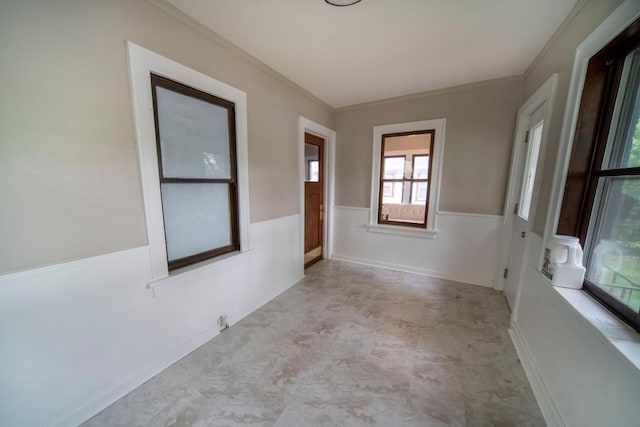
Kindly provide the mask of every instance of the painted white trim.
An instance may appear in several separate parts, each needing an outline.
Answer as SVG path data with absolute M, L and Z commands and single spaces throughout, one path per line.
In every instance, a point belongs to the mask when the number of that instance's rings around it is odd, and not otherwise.
M 369 210 L 360 208 L 355 209 L 335 207 L 335 236 L 334 259 L 341 259 L 364 264 L 378 266 L 491 287 L 495 286 L 497 271 L 499 238 L 502 221 L 500 217 L 467 215 L 442 215 L 439 219 L 440 234 L 434 239 L 430 239 L 383 234 L 368 231 Z
M 236 252 L 224 255 L 213 260 L 205 261 L 194 266 L 186 267 L 185 269 L 181 269 L 176 273 L 171 273 L 166 277 L 152 281 L 147 284 L 148 288 L 152 289 L 154 296 L 158 296 L 191 283 L 202 279 L 213 274 L 219 273 L 227 269 L 233 268 L 240 263 L 245 262 L 247 257 L 255 251 L 251 249 L 244 252 Z
M 369 212 L 370 210 L 370 209 L 366 207 L 362 207 L 344 206 L 334 206 L 334 210 L 335 209 L 341 210 L 339 209 L 346 210 L 361 211 L 365 211 Z
M 86 403 L 71 413 L 64 416 L 52 425 L 60 426 L 79 425 L 161 372 L 220 334 L 219 325 L 214 325 L 169 352 L 143 369 L 135 373 L 130 377 Z M 291 282 L 258 296 L 240 309 L 228 315 L 228 324 L 232 326 L 265 304 L 278 296 L 303 279 L 303 275 Z
M 521 160 L 523 153 L 528 147 L 523 143 L 530 124 L 531 117 L 538 108 L 545 104 L 544 125 L 540 143 L 539 162 L 544 159 L 553 110 L 558 80 L 558 73 L 554 74 L 519 108 L 514 138 L 504 212 L 500 250 L 500 263 L 498 271 L 503 271 L 508 267 L 514 221 L 515 215 L 512 208 L 518 200 L 521 187 L 521 181 L 524 165 Z M 531 232 L 531 227 L 535 217 L 540 184 L 543 168 L 538 167 L 534 183 L 534 189 L 531 202 L 527 233 Z M 503 290 L 507 279 L 499 275 L 496 285 L 496 289 Z M 526 254 L 523 250 L 522 259 L 527 260 Z M 516 290 L 516 302 L 518 293 Z
M 563 419 L 547 386 L 544 381 L 540 370 L 526 342 L 523 338 L 518 327 L 517 323 L 512 322 L 509 333 L 526 375 L 544 418 L 546 423 L 550 427 L 564 427 L 566 424 Z
M 557 229 L 572 147 L 575 134 L 575 129 L 580 106 L 581 95 L 585 79 L 589 59 L 635 20 L 640 16 L 640 2 L 636 0 L 626 0 L 607 17 L 576 49 L 572 72 L 556 159 L 556 164 L 548 209 L 546 219 L 543 237 L 543 243 L 536 268 L 540 269 L 543 259 L 543 252 L 547 242 L 555 233 Z
M 488 214 L 473 213 L 465 212 L 458 212 L 438 210 L 436 215 L 455 216 L 475 217 L 492 218 L 502 218 L 504 215 Z M 365 211 L 369 212 L 370 208 L 365 207 L 361 207 L 347 206 L 338 205 L 333 207 L 336 209 L 350 210 L 361 211 Z
M 432 159 L 432 164 L 429 200 L 429 211 L 427 212 L 426 231 L 432 233 L 433 235 L 437 234 L 437 212 L 439 208 L 439 202 L 440 186 L 442 170 L 442 161 L 444 157 L 446 121 L 444 118 L 419 121 L 375 126 L 373 132 L 372 178 L 371 185 L 370 214 L 369 225 L 374 226 L 378 226 L 378 207 L 380 172 L 380 168 L 382 137 L 384 134 L 425 130 L 435 130 L 434 151 Z M 395 234 L 406 235 L 402 230 Z M 376 229 L 372 226 L 372 230 Z
M 131 85 L 131 98 L 142 185 L 148 241 L 151 258 L 152 281 L 168 277 L 167 259 L 158 168 L 152 97 L 149 79 L 150 73 L 158 74 L 235 103 L 239 217 L 240 239 L 240 252 L 250 250 L 249 231 L 249 209 L 247 107 L 247 98 L 246 93 L 131 42 L 127 40 L 126 44 Z
M 435 239 L 438 233 L 438 230 L 428 230 L 412 227 L 405 227 L 397 225 L 375 224 L 367 224 L 367 230 L 370 232 L 385 234 L 428 239 Z
M 64 426 L 79 425 L 144 383 L 219 334 L 218 326 L 215 325 L 166 354 L 143 369 L 135 373 L 131 376 L 103 393 L 87 402 L 72 412 L 53 422 L 53 425 L 62 427 Z
M 54 274 L 60 271 L 82 268 L 98 263 L 102 263 L 105 256 L 111 256 L 116 254 L 125 258 L 139 256 L 144 253 L 148 255 L 149 248 L 147 245 L 138 247 L 126 249 L 111 253 L 98 255 L 60 263 L 31 269 L 17 272 L 0 275 L 0 290 L 4 285 L 8 286 L 13 282 L 33 277 L 42 276 L 48 274 Z
M 216 319 L 225 314 L 231 326 L 300 280 L 303 276 L 296 271 L 303 258 L 296 248 L 299 237 L 299 213 L 250 225 L 255 248 L 251 251 L 229 259 L 230 264 L 222 268 L 215 264 L 179 275 L 180 286 L 159 286 L 155 299 L 145 286 L 151 279 L 149 246 L 145 246 L 16 273 L 0 276 L 0 341 L 7 344 L 0 347 L 0 365 L 12 367 L 2 373 L 2 380 L 10 387 L 0 388 L 0 412 L 10 425 L 78 425 L 218 334 Z M 105 349 L 124 349 L 115 357 Z M 86 360 L 91 360 L 91 369 L 86 369 Z
M 397 271 L 412 273 L 431 277 L 444 279 L 472 285 L 477 285 L 492 288 L 494 283 L 483 281 L 479 281 L 475 278 L 461 275 L 453 275 L 447 274 L 433 270 L 426 269 L 403 265 L 383 262 L 367 259 L 355 257 L 334 253 L 333 259 L 341 261 L 381 268 Z
M 438 215 L 451 216 L 477 217 L 486 218 L 501 218 L 504 216 L 502 215 L 490 214 L 470 213 L 466 212 L 462 212 L 444 211 L 438 210 L 437 213 Z
M 304 184 L 305 179 L 304 158 L 304 147 L 305 149 L 304 133 L 308 132 L 324 139 L 324 156 L 325 160 L 324 171 L 324 202 L 323 245 L 323 259 L 331 259 L 333 250 L 333 238 L 334 220 L 333 215 L 335 184 L 335 158 L 336 136 L 335 131 L 328 128 L 302 116 L 299 116 L 298 136 L 299 144 L 298 162 L 299 164 L 299 180 L 301 223 L 301 232 L 300 253 L 304 255 L 304 234 L 305 224 L 304 193 L 305 189 Z M 304 269 L 304 265 L 300 268 Z

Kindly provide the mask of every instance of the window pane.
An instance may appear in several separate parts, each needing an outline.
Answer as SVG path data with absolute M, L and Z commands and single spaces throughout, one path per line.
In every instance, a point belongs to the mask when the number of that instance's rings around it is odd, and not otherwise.
M 401 179 L 404 177 L 405 161 L 405 157 L 404 156 L 400 157 L 384 157 L 384 173 L 383 175 L 384 179 Z
M 540 145 L 544 123 L 542 122 L 533 128 L 529 143 L 522 186 L 519 213 L 520 217 L 527 220 L 529 216 L 533 192 L 537 166 Z
M 640 50 L 636 50 L 626 57 L 613 115 L 607 150 L 604 163 L 605 168 L 623 168 L 640 167 Z
M 414 182 L 412 187 L 411 204 L 420 204 L 424 205 L 426 203 L 428 194 L 428 182 Z
M 161 187 L 168 260 L 171 261 L 225 246 L 231 245 L 231 229 L 229 199 L 229 184 L 193 183 L 163 183 Z
M 383 135 L 383 141 L 382 145 L 384 160 L 384 166 L 381 172 L 383 184 L 382 204 L 380 214 L 380 220 L 425 225 L 426 203 L 429 181 L 413 182 L 418 179 L 427 180 L 429 175 L 429 160 L 433 136 L 433 131 L 421 131 L 416 133 L 404 134 L 393 134 Z M 393 183 L 388 181 L 390 179 L 400 179 L 403 181 Z
M 429 156 L 427 155 L 425 156 L 413 156 L 414 161 L 413 166 L 413 179 L 429 179 Z
M 390 203 L 394 204 L 398 204 L 402 203 L 402 201 L 404 186 L 403 182 L 383 182 L 383 204 Z
M 198 178 L 231 179 L 229 128 L 228 124 L 229 112 L 226 108 L 169 90 L 156 85 L 156 95 L 163 175 L 166 178 Z
M 631 177 L 617 178 L 600 178 L 596 206 L 592 215 L 592 228 L 589 248 L 590 254 L 587 266 L 587 279 L 636 311 L 640 308 L 640 177 Z
M 319 182 L 319 160 L 320 150 L 318 146 L 309 143 L 305 143 L 305 181 L 310 182 Z

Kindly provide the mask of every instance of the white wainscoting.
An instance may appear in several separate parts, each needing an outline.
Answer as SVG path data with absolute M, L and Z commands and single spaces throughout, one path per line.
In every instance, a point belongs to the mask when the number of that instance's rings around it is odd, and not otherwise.
M 231 325 L 296 283 L 303 277 L 303 258 L 300 252 L 300 219 L 297 215 L 251 224 L 250 231 L 253 251 L 225 261 L 223 269 L 217 263 L 186 273 L 177 281 L 151 289 L 146 287 L 151 279 L 149 248 L 142 247 L 0 277 L 0 425 L 77 425 L 93 415 L 218 334 L 217 318 L 226 314 Z
M 510 333 L 548 426 L 624 426 L 637 425 L 640 418 L 640 407 L 637 403 L 637 398 L 640 394 L 640 371 L 595 327 L 583 318 L 536 269 L 542 248 L 542 237 L 532 234 L 527 240 L 530 248 L 520 289 L 518 308 L 512 322 Z
M 369 232 L 366 227 L 369 220 L 369 208 L 335 207 L 334 225 L 335 229 L 333 258 L 416 273 L 494 288 L 496 283 L 499 260 L 499 247 L 502 216 L 441 212 L 437 212 L 437 235 L 435 239 L 429 239 Z

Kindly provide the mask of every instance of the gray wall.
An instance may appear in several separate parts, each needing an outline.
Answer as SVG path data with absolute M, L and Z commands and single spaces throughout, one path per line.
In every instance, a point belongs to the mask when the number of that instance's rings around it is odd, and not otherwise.
M 446 136 L 439 209 L 447 211 L 502 215 L 517 110 L 522 102 L 523 82 L 521 78 L 509 78 L 447 89 L 429 93 L 338 110 L 336 117 L 337 145 L 336 168 L 336 204 L 342 206 L 369 207 L 371 179 L 373 126 L 439 118 L 446 118 Z
M 544 164 L 539 165 L 538 170 L 543 171 L 538 202 L 534 224 L 534 230 L 537 234 L 543 235 L 556 162 L 558 146 L 566 105 L 573 64 L 577 46 L 618 6 L 623 2 L 619 0 L 590 0 L 571 18 L 565 21 L 563 30 L 557 32 L 555 36 L 531 65 L 525 75 L 525 100 L 531 96 L 553 73 L 558 73 L 559 77 L 555 103 L 549 130 L 548 141 L 544 159 L 539 160 Z
M 44 1 L 4 1 L 0 6 L 0 80 L 2 84 L 0 119 L 0 274 L 146 245 L 143 205 L 131 109 L 125 40 L 129 40 L 247 92 L 248 103 L 251 222 L 256 222 L 299 213 L 297 146 L 298 114 L 333 128 L 332 110 L 292 84 L 192 22 L 188 25 L 155 5 L 143 0 L 113 1 L 94 0 L 42 2 Z

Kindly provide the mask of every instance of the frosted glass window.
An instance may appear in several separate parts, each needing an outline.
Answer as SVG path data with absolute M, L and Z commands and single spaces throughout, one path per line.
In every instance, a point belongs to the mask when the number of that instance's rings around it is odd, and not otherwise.
M 158 86 L 156 92 L 159 137 L 162 156 L 162 172 L 164 178 L 202 178 L 227 179 L 231 177 L 231 162 L 229 124 L 229 112 L 227 108 Z
M 224 184 L 192 183 L 188 184 L 178 183 L 163 183 L 161 187 L 167 249 L 169 261 L 183 258 L 229 245 L 231 244 L 231 228 L 228 185 Z
M 156 123 L 161 193 L 168 263 L 169 270 L 186 266 L 239 249 L 238 232 L 239 234 L 238 217 L 235 147 L 234 103 L 174 81 L 152 74 L 151 79 L 154 97 L 154 111 Z

